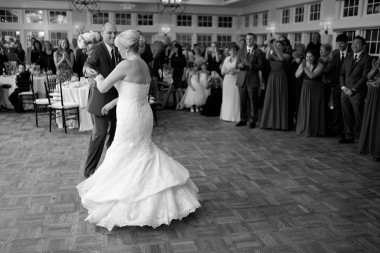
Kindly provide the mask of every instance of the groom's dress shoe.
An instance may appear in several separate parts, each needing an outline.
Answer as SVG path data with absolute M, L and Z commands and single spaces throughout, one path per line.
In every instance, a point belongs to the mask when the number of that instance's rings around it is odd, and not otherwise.
M 237 123 L 236 126 L 237 127 L 244 126 L 248 123 L 244 121 L 241 121 Z
M 252 122 L 249 124 L 249 128 L 253 129 L 254 128 L 256 127 L 256 122 Z

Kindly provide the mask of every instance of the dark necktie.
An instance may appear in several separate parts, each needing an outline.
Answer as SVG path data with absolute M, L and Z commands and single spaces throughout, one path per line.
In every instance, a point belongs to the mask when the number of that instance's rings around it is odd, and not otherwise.
M 356 53 L 354 56 L 353 62 L 355 63 L 357 60 L 358 58 Z
M 341 54 L 341 59 L 340 57 L 341 64 L 342 64 L 345 58 L 343 51 Z
M 111 59 L 115 67 L 117 65 L 116 62 L 114 51 L 114 49 L 112 49 L 111 52 Z
M 249 58 L 251 51 L 252 50 L 248 49 L 247 56 L 247 58 Z

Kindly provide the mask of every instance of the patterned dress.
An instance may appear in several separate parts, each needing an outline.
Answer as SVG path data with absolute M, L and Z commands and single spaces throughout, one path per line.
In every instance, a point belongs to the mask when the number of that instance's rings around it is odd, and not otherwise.
M 61 65 L 57 68 L 56 73 L 57 73 L 57 77 L 61 82 L 70 81 L 71 77 L 73 73 L 73 69 L 70 67 L 66 61 L 63 61 Z M 62 52 L 58 51 L 57 50 L 58 62 L 61 61 L 61 60 L 63 56 Z M 71 50 L 70 53 L 71 55 Z

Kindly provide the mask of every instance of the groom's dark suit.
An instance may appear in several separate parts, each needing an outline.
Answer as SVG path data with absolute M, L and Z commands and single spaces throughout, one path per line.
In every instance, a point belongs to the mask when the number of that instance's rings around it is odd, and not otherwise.
M 239 68 L 239 63 L 241 63 L 243 59 L 246 59 L 250 66 L 245 66 L 239 70 L 241 70 L 238 76 L 236 85 L 239 87 L 240 98 L 241 102 L 241 122 L 247 122 L 248 118 L 248 113 L 247 102 L 250 104 L 251 123 L 255 123 L 258 119 L 258 91 L 260 84 L 259 74 L 259 70 L 262 70 L 264 65 L 264 55 L 260 49 L 254 47 L 254 52 L 251 52 L 248 56 L 247 52 L 247 48 L 243 47 L 239 52 L 237 56 L 236 67 Z
M 98 89 L 94 81 L 90 90 L 88 107 L 87 109 L 92 115 L 94 126 L 91 136 L 87 160 L 86 162 L 84 175 L 87 177 L 95 171 L 101 156 L 106 138 L 109 124 L 109 120 L 111 122 L 110 135 L 107 144 L 107 148 L 110 146 L 114 138 L 116 127 L 116 107 L 109 111 L 107 115 L 101 114 L 101 109 L 108 103 L 118 97 L 117 89 L 113 87 L 105 93 L 101 93 Z M 105 78 L 112 72 L 116 65 L 120 60 L 120 56 L 115 46 L 115 61 L 112 61 L 111 56 L 104 42 L 94 45 L 89 52 L 88 58 L 85 63 L 83 69 L 84 73 L 87 68 L 94 69 Z

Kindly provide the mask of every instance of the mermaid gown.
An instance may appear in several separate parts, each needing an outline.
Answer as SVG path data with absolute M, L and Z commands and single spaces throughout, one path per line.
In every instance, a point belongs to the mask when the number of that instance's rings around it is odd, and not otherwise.
M 122 80 L 115 85 L 119 94 L 117 106 L 117 126 L 114 141 L 107 151 L 104 161 L 90 178 L 80 183 L 77 187 L 82 204 L 89 211 L 86 220 L 111 230 L 115 226 L 149 226 L 156 227 L 162 224 L 169 224 L 172 219 L 181 219 L 201 206 L 197 199 L 198 189 L 189 177 L 189 172 L 180 164 L 161 150 L 152 142 L 153 116 L 148 100 L 149 84 L 139 84 L 127 82 Z

